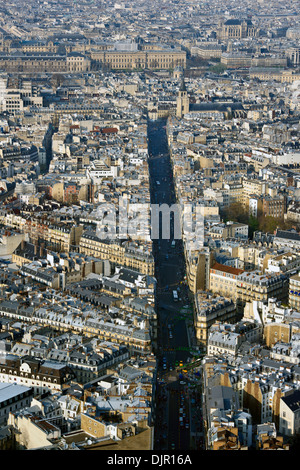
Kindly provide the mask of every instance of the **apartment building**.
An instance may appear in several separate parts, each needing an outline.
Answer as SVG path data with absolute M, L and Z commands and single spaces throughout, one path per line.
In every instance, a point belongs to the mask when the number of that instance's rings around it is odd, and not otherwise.
M 65 384 L 68 384 L 75 379 L 75 375 L 71 368 L 63 364 L 52 361 L 42 361 L 28 356 L 20 358 L 12 355 L 8 355 L 1 361 L 0 376 L 0 382 L 11 384 L 15 383 L 19 385 L 32 388 L 35 394 L 39 394 L 47 392 L 54 393 L 61 392 Z
M 2 103 L 1 107 L 1 111 L 5 111 L 9 113 L 14 115 L 15 114 L 23 112 L 24 108 L 24 103 L 20 93 L 18 92 L 10 92 L 8 91 Z
M 208 289 L 209 285 L 210 269 L 214 261 L 214 255 L 208 248 L 204 247 L 202 250 L 191 252 L 190 254 L 188 250 L 185 251 L 185 253 L 187 282 L 190 290 L 194 295 L 199 290 L 204 291 Z
M 85 384 L 95 379 L 108 368 L 112 367 L 116 364 L 126 361 L 129 357 L 129 352 L 127 348 L 123 346 L 117 347 L 116 343 L 110 347 L 107 342 L 107 347 L 102 349 L 99 346 L 98 351 L 93 351 L 89 353 L 78 350 L 71 351 L 67 362 L 74 372 L 76 376 L 76 381 L 81 384 Z
M 33 388 L 22 385 L 18 385 L 14 383 L 9 383 L 1 382 L 0 385 L 0 425 L 5 426 L 9 417 L 9 412 L 14 412 L 25 407 L 30 405 L 31 400 L 33 397 Z
M 231 205 L 229 204 L 238 202 L 244 204 L 244 194 L 243 185 L 241 181 L 234 181 L 232 182 L 224 183 L 224 189 L 223 194 L 224 192 L 224 199 L 226 196 L 227 202 L 228 203 L 223 205 Z
M 210 273 L 209 290 L 215 293 L 231 299 L 235 301 L 237 300 L 237 284 L 238 278 L 244 271 L 240 269 L 218 263 L 214 263 L 210 269 Z
M 284 437 L 278 435 L 276 428 L 275 423 L 269 422 L 270 423 L 261 424 L 257 425 L 256 442 L 256 450 L 261 450 L 265 451 L 272 450 L 289 450 L 289 444 L 284 443 Z
M 136 249 L 123 242 L 123 243 L 117 240 L 103 240 L 97 237 L 95 232 L 86 231 L 81 235 L 79 246 L 80 253 L 82 253 L 99 258 L 103 260 L 108 259 L 114 264 L 128 267 L 138 271 L 144 274 L 154 275 L 154 259 L 152 253 L 142 251 L 142 249 Z
M 131 352 L 135 352 L 139 353 L 146 352 L 151 352 L 152 344 L 147 321 L 143 321 L 140 325 L 137 319 L 133 322 L 128 323 L 116 320 L 112 322 L 107 320 L 105 313 L 109 305 L 114 306 L 120 303 L 120 299 L 103 296 L 99 296 L 96 300 L 99 310 L 98 314 L 93 317 L 84 318 L 79 310 L 72 313 L 59 309 L 57 304 L 53 312 L 50 307 L 42 306 L 39 308 L 26 308 L 16 301 L 12 302 L 2 302 L 0 306 L 0 315 L 30 323 L 35 322 L 39 325 L 47 327 L 51 327 L 63 332 L 72 332 L 76 334 L 82 334 L 88 337 L 97 337 L 102 340 L 118 344 L 123 344 L 129 348 Z M 87 298 L 91 306 L 93 303 L 93 296 Z
M 29 264 L 23 264 L 20 269 L 20 274 L 26 277 L 28 277 L 36 281 L 37 283 L 44 284 L 54 289 L 64 288 L 64 282 L 62 278 L 61 279 L 61 274 L 51 267 L 42 268 L 38 263 L 33 262 Z
M 300 390 L 294 390 L 293 392 L 281 397 L 280 402 L 279 431 L 282 435 L 287 437 L 299 434 L 300 430 Z
M 47 449 L 53 445 L 54 442 L 61 438 L 61 431 L 59 427 L 52 423 L 52 420 L 48 420 L 25 410 L 13 413 L 10 413 L 9 418 L 8 425 L 17 430 L 16 435 L 16 440 L 21 449 L 29 450 L 38 448 L 43 449 L 43 447 Z
M 55 223 L 50 221 L 47 217 L 42 218 L 27 218 L 24 230 L 33 244 L 37 244 L 43 240 L 47 246 L 55 251 L 68 252 L 73 250 L 79 246 L 80 238 L 83 231 L 83 225 L 77 225 L 72 222 L 68 223 L 60 222 Z
M 125 437 L 134 436 L 136 432 L 135 426 L 129 423 L 115 423 L 107 421 L 106 423 L 101 416 L 96 416 L 96 412 L 91 406 L 88 412 L 82 413 L 81 418 L 81 429 L 96 438 L 102 438 L 106 437 L 114 440 L 115 441 L 119 441 Z M 117 417 L 117 413 L 111 412 L 110 420 L 113 420 L 114 416 Z
M 254 269 L 258 267 L 259 263 L 259 255 L 260 253 L 263 249 L 262 248 L 252 244 L 246 243 L 248 244 L 240 244 L 237 249 L 237 257 L 243 262 L 245 270 L 250 269 Z
M 288 249 L 292 249 L 299 250 L 300 246 L 300 235 L 296 230 L 292 229 L 290 230 L 277 230 L 273 241 L 274 245 L 280 247 L 287 247 Z
M 229 323 L 221 320 L 212 325 L 210 329 L 207 345 L 208 355 L 213 356 L 222 356 L 222 354 L 235 356 L 241 353 L 243 343 L 250 344 L 256 344 L 262 341 L 263 333 L 263 328 L 261 324 L 244 319 L 237 323 L 233 322 Z
M 279 343 L 283 343 L 287 344 L 290 343 L 291 339 L 293 333 L 299 333 L 299 328 L 296 321 L 294 325 L 284 321 L 274 321 L 265 325 L 264 330 L 264 339 L 267 347 L 273 347 Z
M 246 224 L 232 222 L 228 222 L 225 226 L 222 235 L 223 238 L 243 238 L 247 239 L 248 237 L 248 225 Z
M 266 252 L 264 260 L 262 257 L 262 265 L 264 272 L 277 272 L 288 273 L 289 275 L 294 274 L 300 269 L 300 257 L 297 253 L 289 252 L 288 251 L 283 253 L 274 252 Z
M 298 311 L 300 311 L 300 275 L 296 273 L 296 275 L 290 277 L 289 280 L 289 306 L 294 309 Z
M 267 194 L 268 184 L 269 183 L 263 180 L 253 179 L 244 179 L 242 183 L 243 187 L 243 198 L 242 202 L 247 208 L 249 205 L 249 199 L 250 201 L 252 195 L 259 195 L 259 196 Z
M 265 195 L 263 196 L 258 195 L 254 196 L 249 196 L 249 211 L 255 218 L 260 214 L 266 217 L 271 217 L 280 219 L 284 219 L 284 216 L 286 212 L 287 206 L 287 201 L 286 196 L 282 195 L 274 195 L 276 196 Z
M 260 301 L 268 301 L 269 298 L 275 298 L 282 301 L 287 301 L 288 295 L 288 280 L 282 273 L 264 274 L 259 271 L 253 271 L 249 272 L 243 272 L 238 275 L 236 285 L 236 290 L 237 308 L 241 312 L 247 303 L 255 300 Z
M 195 296 L 195 317 L 194 324 L 196 333 L 196 337 L 200 344 L 206 348 L 207 345 L 210 327 L 218 321 L 230 323 L 235 321 L 236 315 L 236 308 L 234 302 L 230 299 L 215 295 L 212 295 L 206 292 L 198 291 Z
M 213 441 L 212 448 L 213 451 L 238 450 L 248 450 L 247 446 L 242 446 L 239 440 L 239 431 L 238 427 L 232 425 L 231 423 L 227 425 L 221 422 L 219 423 L 214 423 L 214 427 L 211 431 L 213 435 L 212 436 Z
M 220 331 L 215 330 L 211 331 L 208 339 L 207 348 L 207 356 L 230 355 L 235 356 L 237 355 L 241 345 L 245 339 L 241 334 L 226 330 Z
M 281 395 L 280 382 L 273 377 L 263 376 L 260 374 L 254 373 L 249 375 L 245 374 L 242 376 L 243 398 L 243 406 L 249 410 L 253 419 L 253 424 L 267 423 L 273 421 L 275 414 L 276 416 L 279 400 Z

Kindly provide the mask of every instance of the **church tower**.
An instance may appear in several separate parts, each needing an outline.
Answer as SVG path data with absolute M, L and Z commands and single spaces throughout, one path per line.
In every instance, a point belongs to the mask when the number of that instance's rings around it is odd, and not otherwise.
M 188 113 L 189 111 L 189 99 L 186 88 L 185 83 L 183 78 L 178 94 L 177 99 L 176 116 L 180 118 L 184 116 L 184 114 Z

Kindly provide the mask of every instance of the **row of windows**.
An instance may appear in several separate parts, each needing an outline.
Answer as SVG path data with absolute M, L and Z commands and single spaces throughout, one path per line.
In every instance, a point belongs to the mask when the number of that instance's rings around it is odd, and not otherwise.
M 42 380 L 45 382 L 52 382 L 52 380 L 49 376 L 49 378 L 45 377 L 41 378 L 38 376 L 35 377 L 33 374 L 31 377 L 31 379 L 36 380 Z M 12 373 L 12 371 L 9 371 L 8 374 L 5 370 L 1 371 L 6 375 L 14 375 L 12 374 L 17 375 L 17 373 L 15 370 L 13 374 Z M 24 382 L 27 383 L 28 383 L 27 376 L 29 379 L 28 374 L 25 374 Z M 57 383 L 57 379 L 53 379 L 53 383 Z M 20 377 L 24 377 L 23 373 L 20 373 Z M 20 379 L 20 382 L 23 382 L 23 379 Z M 15 379 L 16 381 L 16 378 Z

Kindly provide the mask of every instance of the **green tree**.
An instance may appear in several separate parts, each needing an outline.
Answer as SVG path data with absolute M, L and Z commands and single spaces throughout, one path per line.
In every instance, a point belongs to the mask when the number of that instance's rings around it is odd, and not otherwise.
M 219 63 L 221 64 L 217 64 L 210 67 L 209 70 L 210 72 L 218 74 L 224 73 L 227 69 L 227 67 L 223 64 Z
M 248 222 L 249 228 L 249 238 L 252 238 L 255 231 L 259 230 L 259 220 L 255 217 L 252 215 L 250 215 L 249 220 L 249 224 Z
M 225 221 L 230 221 L 244 223 L 248 223 L 249 219 L 249 215 L 247 210 L 243 205 L 238 202 L 234 202 L 224 209 L 223 213 L 223 217 Z

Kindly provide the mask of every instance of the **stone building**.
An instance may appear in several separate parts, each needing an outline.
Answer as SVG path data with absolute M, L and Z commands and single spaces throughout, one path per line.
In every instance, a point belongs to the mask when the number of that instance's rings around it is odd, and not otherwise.
M 299 274 L 297 274 L 289 278 L 289 303 L 290 307 L 294 308 L 295 310 L 300 311 L 300 278 Z
M 238 277 L 236 285 L 236 289 L 237 307 L 238 311 L 242 311 L 248 301 L 249 302 L 254 300 L 263 301 L 268 301 L 269 298 L 275 298 L 282 301 L 286 301 L 288 297 L 288 280 L 284 275 L 279 273 L 271 274 L 264 274 L 259 271 L 253 271 L 249 272 L 243 272 Z
M 229 19 L 226 21 L 220 22 L 218 27 L 217 34 L 218 39 L 222 40 L 233 39 L 240 39 L 250 37 L 254 37 L 258 36 L 259 31 L 253 24 L 251 20 L 247 19 L 239 20 L 241 19 Z
M 207 346 L 207 342 L 210 328 L 216 321 L 233 322 L 235 319 L 236 310 L 234 302 L 231 300 L 223 297 L 211 295 L 206 292 L 198 291 L 195 297 L 195 323 L 196 337 L 202 346 Z
M 211 291 L 232 299 L 235 301 L 237 300 L 237 286 L 238 276 L 244 272 L 243 270 L 229 266 L 220 264 L 221 263 L 214 263 L 210 270 L 210 282 L 209 287 Z
M 21 358 L 12 355 L 6 357 L 2 360 L 0 376 L 0 382 L 12 383 L 16 383 L 23 386 L 32 388 L 35 394 L 43 393 L 47 392 L 54 393 L 62 391 L 64 385 L 69 383 L 75 378 L 75 374 L 68 366 L 51 361 L 45 361 L 25 356 Z

